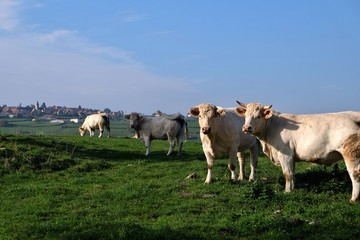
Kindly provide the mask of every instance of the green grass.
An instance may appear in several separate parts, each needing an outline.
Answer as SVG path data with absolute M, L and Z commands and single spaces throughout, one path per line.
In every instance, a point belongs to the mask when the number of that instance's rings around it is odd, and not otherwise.
M 67 122 L 62 124 L 61 123 L 39 122 L 34 122 L 30 119 L 19 119 L 16 118 L 12 119 L 1 119 L 0 121 L 4 121 L 8 122 L 8 126 L 0 128 L 0 133 L 6 134 L 37 135 L 46 135 L 75 136 L 79 136 L 78 128 L 83 124 L 81 123 L 71 123 Z M 118 137 L 129 137 L 134 135 L 134 132 L 131 128 L 130 130 L 128 121 L 122 120 L 112 120 L 111 123 L 111 132 L 113 136 Z M 97 129 L 94 135 L 98 136 L 99 133 Z M 106 130 L 104 130 L 105 137 L 108 134 Z M 89 132 L 86 132 L 86 136 L 89 136 Z
M 66 136 L 79 136 L 78 128 L 83 124 L 81 123 L 70 123 L 68 118 L 65 123 L 35 122 L 30 119 L 8 118 L 1 118 L 0 121 L 1 123 L 7 122 L 6 126 L 0 126 L 0 134 L 32 135 L 36 135 L 45 136 L 49 135 Z M 116 137 L 130 137 L 134 136 L 134 130 L 129 127 L 129 121 L 123 119 L 121 120 L 111 120 L 110 124 L 111 130 L 111 136 Z M 190 141 L 200 141 L 199 136 L 199 130 L 198 123 L 196 119 L 187 119 L 188 125 L 189 133 L 191 137 Z M 107 130 L 104 130 L 104 137 L 108 136 Z M 96 128 L 95 135 L 96 136 L 100 135 Z M 89 137 L 89 133 L 87 131 L 85 136 Z
M 351 184 L 343 163 L 339 163 L 338 167 L 329 167 L 325 169 L 321 166 L 303 163 L 297 163 L 296 190 L 292 193 L 283 193 L 284 179 L 280 169 L 263 156 L 259 159 L 257 181 L 231 182 L 226 159 L 217 159 L 214 166 L 215 183 L 208 185 L 204 185 L 207 169 L 200 142 L 187 142 L 184 147 L 184 155 L 179 157 L 175 155 L 167 157 L 168 143 L 164 141 L 153 141 L 151 156 L 145 157 L 145 145 L 138 140 L 127 138 L 94 138 L 75 136 L 12 135 L 1 134 L 0 142 L 0 239 L 356 239 L 360 234 L 360 203 L 350 204 Z M 185 179 L 188 175 L 195 172 L 198 177 L 191 179 Z

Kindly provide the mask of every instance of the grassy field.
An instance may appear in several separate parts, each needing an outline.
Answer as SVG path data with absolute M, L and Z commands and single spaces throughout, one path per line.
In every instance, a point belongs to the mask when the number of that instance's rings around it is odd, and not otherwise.
M 16 119 L 4 118 L 0 120 L 0 134 L 10 134 L 33 135 L 47 135 L 70 136 L 79 136 L 78 128 L 83 124 L 81 123 L 70 123 L 68 118 L 65 123 L 50 123 L 49 121 L 45 122 L 34 122 L 30 119 Z M 129 121 L 123 119 L 121 120 L 111 120 L 110 126 L 111 128 L 111 136 L 116 137 L 130 137 L 134 136 L 134 130 L 129 127 Z M 192 136 L 191 141 L 200 141 L 199 136 L 199 129 L 197 119 L 192 119 L 187 119 L 189 131 L 190 135 Z M 108 136 L 107 130 L 104 130 L 104 136 Z M 97 129 L 95 132 L 95 136 L 98 136 L 99 133 Z M 86 132 L 86 136 L 89 136 L 89 132 Z
M 81 123 L 71 123 L 67 121 L 66 123 L 60 123 L 40 122 L 34 122 L 29 119 L 1 119 L 0 121 L 5 121 L 8 123 L 6 127 L 0 127 L 0 133 L 14 134 L 37 135 L 51 135 L 74 136 L 79 136 L 79 132 L 78 129 L 81 125 Z M 112 120 L 111 123 L 111 131 L 113 136 L 120 137 L 129 137 L 134 135 L 134 131 L 129 128 L 129 122 L 125 120 Z M 105 137 L 108 134 L 106 130 L 104 131 Z M 95 134 L 98 136 L 99 132 L 96 130 Z M 89 136 L 88 131 L 85 135 Z
M 343 163 L 326 168 L 322 166 L 303 163 L 297 163 L 296 190 L 292 193 L 283 194 L 284 180 L 280 168 L 276 167 L 265 156 L 259 159 L 257 181 L 230 182 L 226 159 L 217 159 L 215 165 L 215 183 L 208 185 L 204 185 L 207 169 L 199 141 L 190 141 L 185 144 L 183 156 L 165 156 L 168 149 L 168 143 L 164 141 L 153 141 L 152 156 L 146 157 L 144 144 L 138 140 L 123 137 L 103 138 L 94 138 L 75 136 L 62 136 L 7 134 L 1 133 L 0 141 L 0 239 L 356 239 L 360 234 L 360 203 L 350 204 L 351 184 Z M 191 173 L 196 173 L 194 178 L 186 179 Z

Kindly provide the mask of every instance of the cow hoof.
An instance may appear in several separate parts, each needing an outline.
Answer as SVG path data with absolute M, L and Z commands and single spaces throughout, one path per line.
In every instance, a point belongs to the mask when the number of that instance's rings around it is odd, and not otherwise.
M 351 198 L 349 201 L 349 203 L 353 204 L 357 202 L 357 199 L 355 198 Z

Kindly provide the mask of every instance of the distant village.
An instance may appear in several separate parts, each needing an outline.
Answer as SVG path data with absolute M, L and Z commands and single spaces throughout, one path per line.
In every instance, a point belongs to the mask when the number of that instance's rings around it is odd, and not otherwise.
M 78 122 L 85 118 L 87 115 L 99 112 L 101 111 L 99 109 L 95 109 L 83 108 L 79 105 L 77 108 L 61 106 L 46 106 L 45 102 L 40 105 L 37 101 L 36 104 L 32 104 L 24 107 L 20 104 L 17 106 L 10 106 L 4 105 L 0 106 L 0 118 L 19 118 L 30 119 L 33 121 L 45 121 L 66 122 L 64 121 Z M 120 111 L 114 112 L 107 108 L 100 112 L 107 112 L 111 119 L 120 119 L 124 116 L 124 112 Z

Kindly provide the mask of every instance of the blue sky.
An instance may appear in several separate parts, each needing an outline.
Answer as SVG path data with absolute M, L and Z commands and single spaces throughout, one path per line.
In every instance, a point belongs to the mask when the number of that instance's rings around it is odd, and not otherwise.
M 206 102 L 225 107 L 236 106 L 236 99 L 245 102 L 258 102 L 272 106 L 280 112 L 297 113 L 314 113 L 352 110 L 360 112 L 360 0 L 306 0 L 302 1 L 266 0 L 193 1 L 185 0 L 124 1 L 120 0 L 0 0 L 0 72 L 1 84 L 0 105 L 26 105 L 45 102 L 49 106 L 56 105 L 74 107 L 80 106 L 100 109 L 123 110 L 128 113 L 134 111 L 150 114 L 158 110 L 169 113 L 180 112 L 185 114 L 190 107 Z

